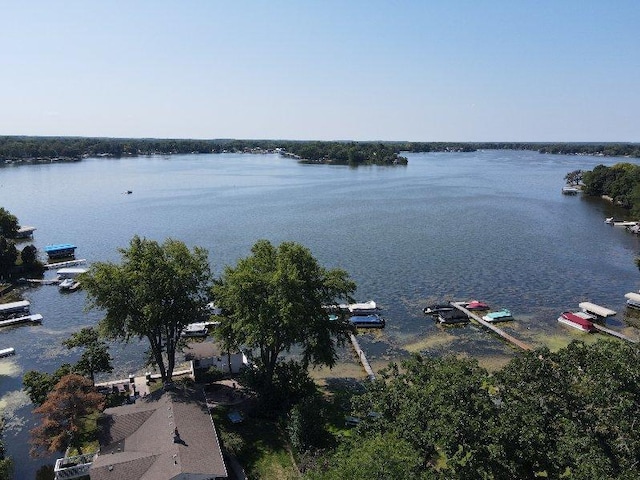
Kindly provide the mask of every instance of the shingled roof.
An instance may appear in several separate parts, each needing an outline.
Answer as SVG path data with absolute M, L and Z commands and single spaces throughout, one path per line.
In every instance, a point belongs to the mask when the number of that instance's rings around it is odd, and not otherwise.
M 182 479 L 227 479 L 228 475 L 221 451 L 217 435 L 202 392 L 181 388 L 173 391 L 158 392 L 138 400 L 135 404 L 106 409 L 102 421 L 102 429 L 99 454 L 91 466 L 90 475 L 91 480 L 168 480 L 178 477 Z

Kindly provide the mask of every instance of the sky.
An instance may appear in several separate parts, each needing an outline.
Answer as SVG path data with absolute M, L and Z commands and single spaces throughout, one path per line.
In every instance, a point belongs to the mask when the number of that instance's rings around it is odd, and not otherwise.
M 305 0 L 221 1 L 214 0 L 64 1 L 0 0 L 0 135 L 84 136 L 146 138 L 442 141 L 640 142 L 640 0 L 425 0 L 417 1 Z

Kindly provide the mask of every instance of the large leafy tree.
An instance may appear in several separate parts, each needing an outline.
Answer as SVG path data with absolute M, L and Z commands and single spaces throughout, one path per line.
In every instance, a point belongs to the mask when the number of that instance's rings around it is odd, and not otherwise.
M 50 453 L 64 452 L 67 447 L 74 447 L 82 454 L 81 448 L 86 430 L 85 420 L 88 415 L 100 411 L 104 405 L 104 396 L 96 392 L 90 381 L 84 377 L 72 373 L 61 378 L 48 395 L 44 403 L 35 409 L 34 413 L 41 415 L 41 421 L 40 425 L 31 430 L 32 455 L 36 455 L 42 449 Z
M 18 221 L 17 217 L 12 214 L 7 210 L 3 207 L 0 207 L 0 236 L 3 236 L 7 238 L 15 238 L 18 230 Z
M 120 250 L 123 261 L 119 264 L 108 262 L 95 263 L 81 279 L 87 294 L 89 308 L 103 309 L 106 315 L 99 325 L 106 338 L 128 342 L 131 338 L 148 339 L 153 364 L 158 366 L 163 382 L 170 381 L 174 370 L 176 353 L 182 331 L 187 324 L 202 316 L 208 299 L 210 284 L 210 271 L 207 251 L 196 246 L 191 252 L 183 242 L 167 239 L 163 244 L 150 240 L 134 236 L 128 248 Z
M 9 240 L 3 236 L 0 236 L 0 279 L 5 279 L 11 276 L 14 267 L 19 254 L 13 241 Z
M 250 348 L 249 353 L 262 374 L 264 393 L 271 390 L 278 360 L 295 345 L 299 347 L 301 355 L 300 363 L 306 370 L 309 366 L 324 365 L 332 367 L 337 359 L 336 347 L 346 339 L 351 327 L 345 319 L 329 321 L 327 313 L 323 306 L 341 300 L 350 300 L 350 296 L 355 290 L 355 285 L 343 269 L 326 269 L 321 266 L 308 249 L 294 242 L 285 242 L 276 247 L 266 240 L 260 240 L 252 247 L 251 255 L 239 261 L 236 267 L 227 266 L 220 280 L 214 285 L 213 294 L 219 306 L 228 313 L 228 318 L 217 331 L 220 340 L 229 348 L 240 345 Z
M 39 406 L 43 404 L 49 393 L 60 380 L 64 376 L 73 373 L 73 365 L 64 363 L 53 374 L 32 370 L 26 372 L 22 378 L 23 388 L 34 405 Z
M 76 372 L 89 376 L 93 385 L 95 383 L 95 374 L 102 372 L 108 373 L 113 371 L 112 360 L 108 346 L 104 341 L 100 340 L 97 330 L 91 327 L 86 327 L 72 334 L 70 338 L 62 342 L 64 346 L 70 349 L 75 348 L 84 348 L 81 356 L 74 368 Z

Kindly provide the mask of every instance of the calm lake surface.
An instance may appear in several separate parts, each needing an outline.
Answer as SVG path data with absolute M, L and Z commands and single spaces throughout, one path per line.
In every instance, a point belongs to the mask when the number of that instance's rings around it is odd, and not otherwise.
M 360 335 L 363 347 L 375 370 L 414 351 L 433 356 L 456 352 L 479 358 L 487 368 L 497 368 L 518 353 L 511 346 L 473 325 L 445 329 L 422 314 L 422 308 L 431 301 L 481 299 L 496 308 L 508 307 L 517 319 L 503 328 L 530 345 L 557 348 L 576 338 L 593 341 L 602 335 L 587 336 L 559 325 L 556 319 L 564 309 L 576 309 L 579 302 L 588 300 L 620 312 L 607 325 L 638 338 L 640 322 L 626 311 L 623 294 L 639 289 L 640 273 L 633 261 L 639 250 L 639 238 L 603 221 L 608 216 L 624 217 L 624 213 L 603 200 L 561 195 L 565 173 L 576 169 L 591 170 L 595 165 L 635 160 L 577 156 L 543 155 L 534 152 L 489 151 L 470 153 L 409 154 L 407 167 L 357 167 L 306 165 L 274 155 L 219 154 L 117 159 L 88 159 L 75 163 L 0 167 L 0 203 L 24 224 L 37 227 L 33 241 L 40 251 L 51 243 L 75 243 L 76 257 L 94 261 L 120 261 L 118 251 L 136 234 L 160 241 L 170 237 L 208 249 L 215 274 L 247 254 L 257 239 L 266 238 L 275 244 L 290 240 L 306 245 L 325 267 L 346 268 L 358 285 L 357 300 L 375 299 L 383 308 L 387 329 Z M 33 460 L 28 457 L 28 430 L 35 425 L 28 399 L 21 391 L 21 377 L 30 368 L 52 372 L 62 363 L 77 359 L 59 343 L 82 327 L 96 324 L 101 312 L 84 312 L 84 292 L 61 294 L 54 285 L 24 289 L 24 298 L 32 302 L 32 312 L 44 315 L 43 325 L 0 330 L 0 348 L 15 347 L 17 355 L 0 361 L 0 407 L 7 422 L 5 437 L 9 453 L 16 461 L 16 478 L 33 478 L 39 467 L 51 462 L 50 458 Z M 112 346 L 117 377 L 141 370 L 144 345 Z M 364 376 L 348 348 L 343 351 L 341 364 L 331 375 Z

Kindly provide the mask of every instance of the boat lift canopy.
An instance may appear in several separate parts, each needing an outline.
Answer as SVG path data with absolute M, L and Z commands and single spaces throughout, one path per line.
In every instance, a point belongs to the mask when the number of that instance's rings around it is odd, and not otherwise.
M 632 292 L 630 292 L 624 295 L 628 300 L 630 300 L 635 303 L 640 304 L 640 294 Z
M 594 314 L 600 317 L 607 317 L 616 315 L 616 312 L 610 309 L 588 302 L 579 302 L 579 307 L 586 312 Z

